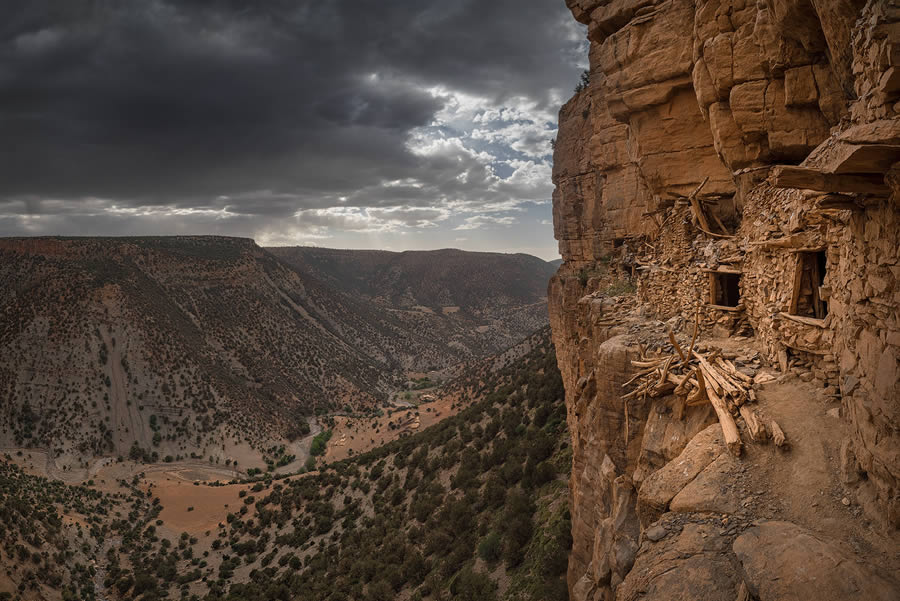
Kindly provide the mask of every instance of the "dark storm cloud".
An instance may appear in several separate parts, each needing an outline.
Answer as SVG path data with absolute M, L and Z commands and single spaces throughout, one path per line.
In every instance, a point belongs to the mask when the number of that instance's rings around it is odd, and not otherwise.
M 438 186 L 456 177 L 452 157 L 430 157 L 410 152 L 406 144 L 412 129 L 429 124 L 447 99 L 428 90 L 437 87 L 500 101 L 524 96 L 543 109 L 554 103 L 553 90 L 568 89 L 578 69 L 565 59 L 580 48 L 570 37 L 569 18 L 562 0 L 346 0 L 233 2 L 29 0 L 4 3 L 5 22 L 0 28 L 0 199 L 0 213 L 66 213 L 62 199 L 83 204 L 97 198 L 114 200 L 121 205 L 227 210 L 244 215 L 288 215 L 302 209 L 333 206 L 333 197 L 355 193 L 369 205 L 388 205 L 399 200 L 361 191 L 385 181 L 422 177 Z M 402 201 L 415 206 L 415 197 Z

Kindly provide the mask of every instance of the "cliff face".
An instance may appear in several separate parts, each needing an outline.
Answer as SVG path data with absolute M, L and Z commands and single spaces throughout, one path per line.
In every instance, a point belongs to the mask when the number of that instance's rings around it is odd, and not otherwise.
M 647 482 L 693 445 L 692 438 L 717 419 L 706 407 L 689 407 L 677 420 L 671 411 L 677 397 L 623 398 L 623 386 L 639 370 L 631 363 L 654 345 L 653 328 L 664 346 L 667 328 L 689 337 L 696 317 L 701 338 L 739 339 L 738 356 L 754 356 L 761 370 L 772 369 L 780 387 L 798 379 L 809 398 L 841 405 L 833 452 L 841 474 L 834 483 L 867 520 L 891 530 L 900 526 L 900 324 L 900 209 L 900 2 L 886 0 L 566 0 L 575 18 L 590 28 L 590 84 L 562 107 L 554 163 L 554 228 L 564 262 L 549 288 L 551 323 L 564 382 L 574 451 L 571 487 L 574 548 L 569 565 L 569 583 L 574 599 L 637 598 L 660 583 L 634 573 L 635 564 L 653 572 L 645 532 L 658 517 L 672 513 L 671 496 L 649 511 Z M 748 586 L 753 597 L 768 599 L 750 573 L 753 559 L 743 560 L 742 578 L 723 568 L 710 589 L 728 589 L 722 598 L 734 599 L 735 587 Z M 611 292 L 636 288 L 635 297 L 611 298 Z M 764 397 L 760 380 L 751 386 Z

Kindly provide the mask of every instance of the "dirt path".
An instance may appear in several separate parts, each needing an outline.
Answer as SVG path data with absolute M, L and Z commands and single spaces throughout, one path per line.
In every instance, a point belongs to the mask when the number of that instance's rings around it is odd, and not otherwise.
M 107 573 L 106 563 L 109 550 L 121 545 L 122 541 L 121 537 L 112 537 L 104 541 L 98 554 L 98 561 L 93 579 L 95 594 L 97 601 L 113 601 L 107 594 L 107 590 L 104 584 Z

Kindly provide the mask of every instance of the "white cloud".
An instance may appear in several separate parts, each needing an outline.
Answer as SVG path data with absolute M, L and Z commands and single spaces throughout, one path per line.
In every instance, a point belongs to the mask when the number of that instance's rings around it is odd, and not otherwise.
M 510 226 L 518 222 L 517 218 L 510 216 L 477 215 L 466 218 L 464 223 L 453 229 L 458 230 L 466 230 L 485 229 L 494 226 Z

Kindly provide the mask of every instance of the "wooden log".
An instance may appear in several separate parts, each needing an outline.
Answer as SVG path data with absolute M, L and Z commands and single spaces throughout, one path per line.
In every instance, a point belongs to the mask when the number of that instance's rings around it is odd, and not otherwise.
M 772 185 L 776 188 L 787 188 L 806 189 L 834 193 L 856 193 L 886 196 L 890 195 L 890 188 L 885 184 L 883 173 L 871 174 L 834 174 L 824 173 L 815 169 L 785 165 L 774 167 L 772 174 Z
M 657 369 L 658 369 L 658 365 L 651 367 L 647 368 L 640 371 L 633 377 L 623 385 L 623 388 L 631 384 L 640 378 L 646 375 L 651 373 Z
M 693 355 L 694 349 L 698 334 L 699 330 L 700 316 L 700 307 L 698 307 L 695 314 L 695 320 L 693 332 L 691 341 L 688 352 L 689 357 Z
M 742 405 L 739 409 L 740 414 L 746 423 L 751 436 L 751 439 L 757 442 L 764 442 L 767 437 L 767 432 L 765 426 L 755 413 L 753 409 L 746 405 Z
M 675 338 L 673 331 L 670 328 L 668 331 L 668 337 L 671 343 L 677 352 L 681 359 L 682 363 L 687 363 L 687 359 L 683 351 Z
M 652 398 L 656 398 L 667 395 L 673 392 L 675 388 L 675 385 L 667 381 L 660 384 L 656 384 L 650 388 L 649 396 Z
M 623 399 L 628 399 L 633 398 L 642 394 L 646 394 L 651 388 L 650 383 L 645 383 L 640 386 L 631 392 L 626 394 L 621 397 Z
M 726 393 L 733 396 L 739 396 L 743 391 L 741 387 L 737 386 L 728 379 L 726 375 L 717 369 L 705 358 L 695 351 L 692 355 L 697 358 L 704 373 L 711 380 L 715 383 L 716 392 L 720 394 Z
M 739 432 L 724 400 L 711 388 L 707 387 L 706 392 L 720 422 L 725 440 L 726 446 L 734 456 L 740 457 L 742 450 L 742 445 Z
M 709 176 L 708 175 L 688 197 L 688 201 L 694 211 L 694 215 L 701 226 L 708 230 L 711 229 L 704 213 L 703 212 L 701 204 L 697 199 L 699 193 L 709 180 Z
M 732 362 L 723 358 L 718 358 L 716 362 L 717 366 L 723 368 L 733 379 L 737 379 L 746 384 L 752 384 L 753 380 L 751 377 L 739 371 Z
M 701 363 L 699 369 L 706 381 L 706 386 L 714 390 L 718 395 L 724 395 L 725 391 L 721 383 L 712 375 L 712 371 L 708 365 Z
M 655 360 L 645 360 L 647 361 L 633 360 L 631 361 L 631 365 L 635 367 L 646 368 L 651 367 L 655 368 L 661 365 L 665 362 L 671 359 L 671 357 L 665 357 Z
M 777 447 L 783 450 L 787 450 L 791 447 L 783 431 L 775 420 L 770 420 L 770 428 L 772 435 L 773 441 Z
M 657 383 L 657 387 L 661 386 L 665 382 L 667 381 L 667 376 L 670 369 L 672 363 L 676 355 L 671 355 L 666 361 L 664 365 L 659 379 Z

